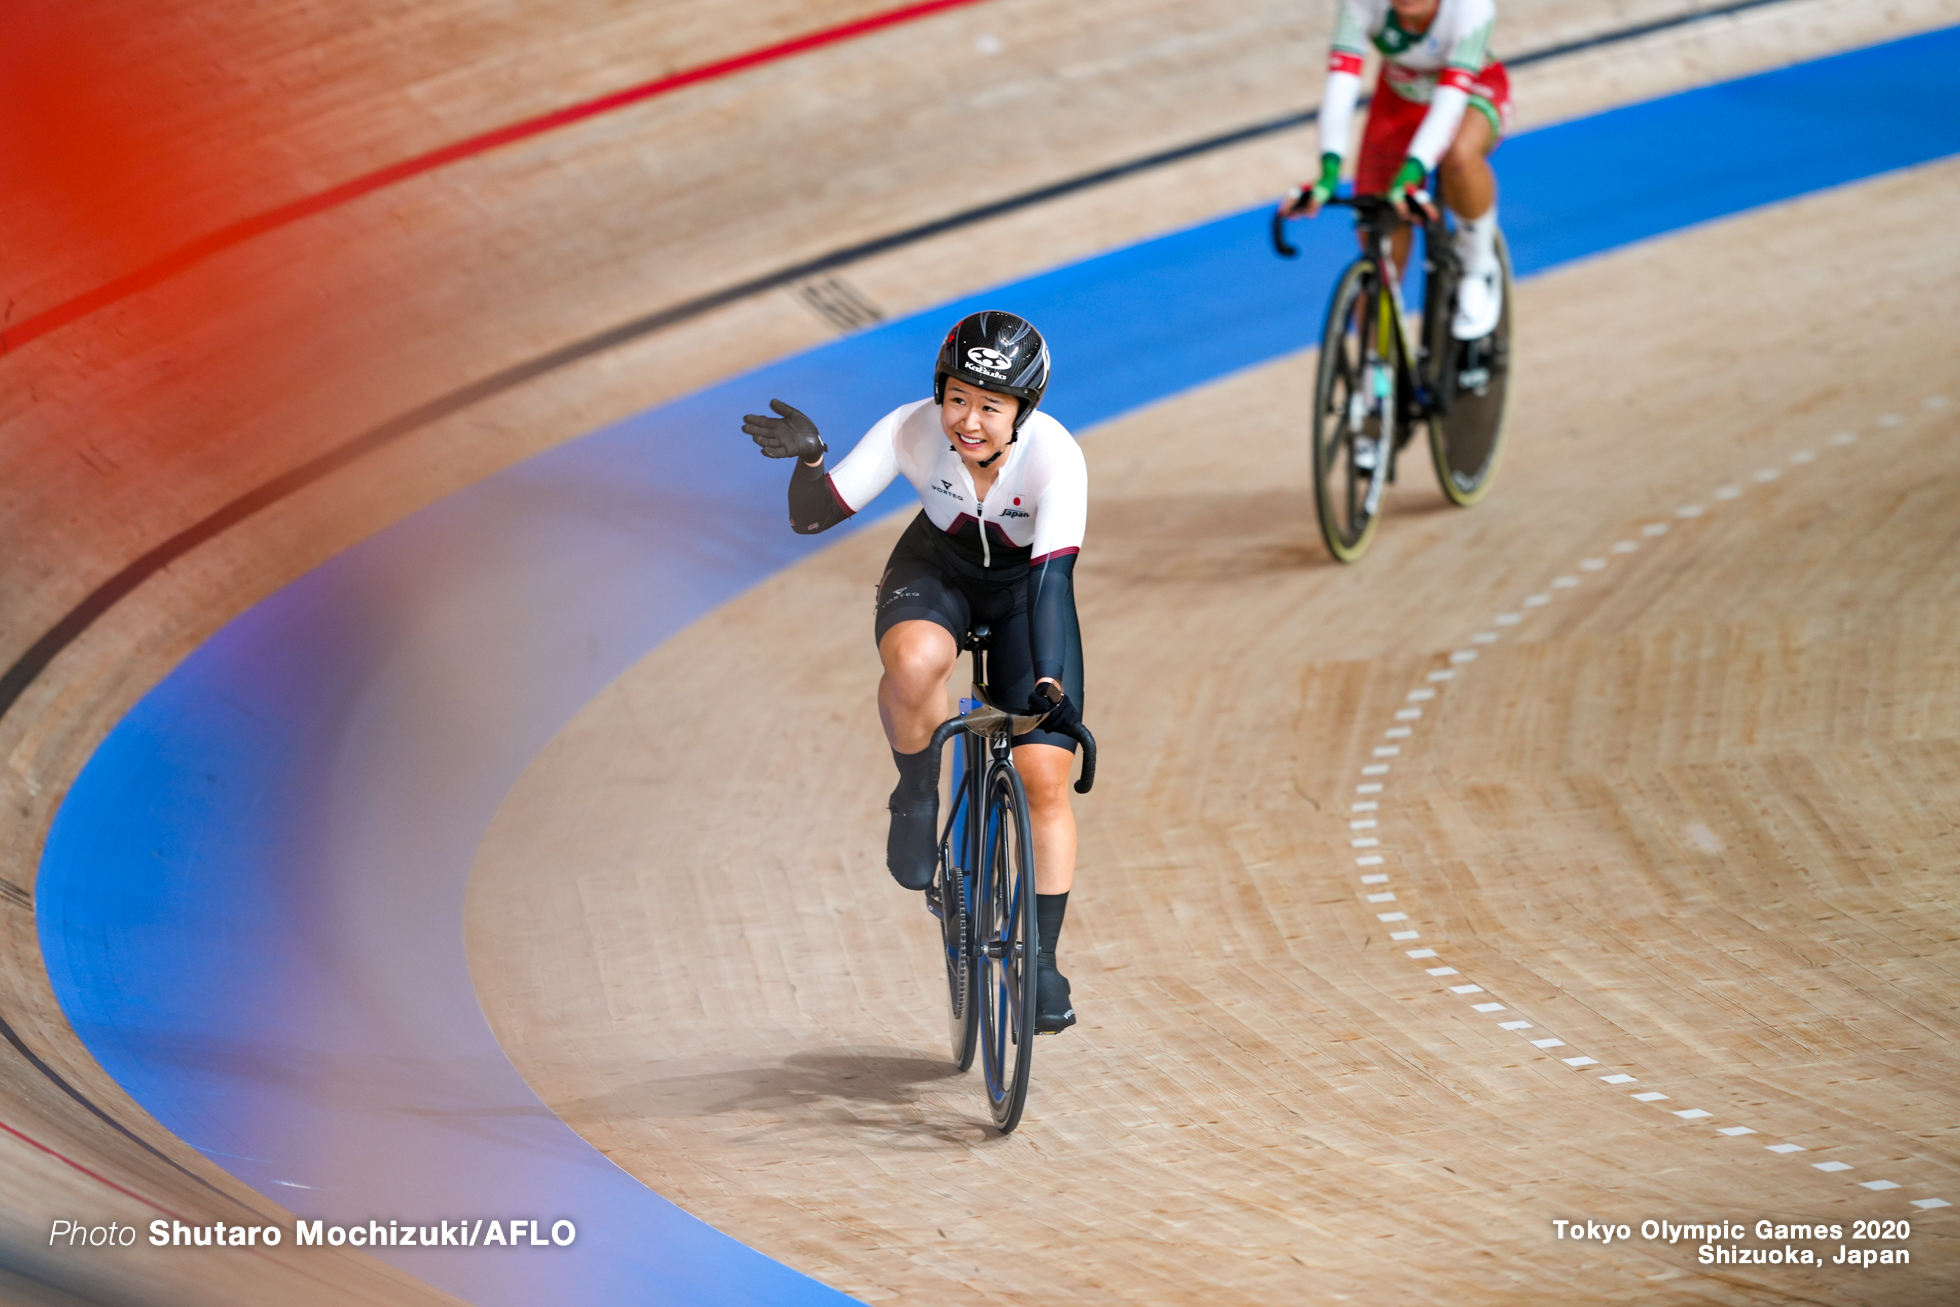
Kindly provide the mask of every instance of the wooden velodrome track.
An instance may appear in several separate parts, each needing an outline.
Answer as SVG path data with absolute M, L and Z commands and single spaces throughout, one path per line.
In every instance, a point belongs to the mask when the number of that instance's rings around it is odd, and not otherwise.
M 865 597 L 893 528 L 876 528 L 763 587 L 656 652 L 540 757 L 485 842 L 468 924 L 479 971 L 481 997 L 513 1061 L 566 1120 L 657 1190 L 774 1256 L 874 1302 L 944 1291 L 1044 1301 L 1951 1301 L 1960 1282 L 1950 1218 L 1903 1200 L 1955 1192 L 1952 907 L 1938 891 L 1954 852 L 1953 425 L 1956 264 L 1938 245 L 1960 171 L 1944 164 L 1568 268 L 1520 290 L 1524 371 L 1499 492 L 1465 516 L 1410 476 L 1365 567 L 1323 567 L 1302 505 L 1293 360 L 1104 427 L 1088 443 L 1097 501 L 1081 587 L 1107 779 L 1082 806 L 1085 858 L 1064 952 L 1086 1020 L 1040 1049 L 1031 1121 L 1007 1144 L 986 1136 L 972 1085 L 944 1076 L 927 918 L 876 866 L 886 758 L 869 724 Z M 967 148 L 963 206 L 1285 111 L 1313 98 L 1326 19 L 1317 6 L 1035 5 L 1001 0 L 823 50 L 479 158 L 274 233 L 0 358 L 3 661 L 11 663 L 105 577 L 240 494 L 459 384 L 655 308 L 948 210 L 936 164 L 961 113 L 983 107 L 1017 148 Z M 149 1122 L 67 1032 L 40 971 L 28 890 L 47 821 L 94 743 L 158 677 L 224 619 L 358 537 L 531 451 L 826 335 L 830 324 L 781 290 L 574 365 L 436 422 L 250 518 L 148 580 L 58 657 L 2 719 L 5 1018 L 26 1049 L 169 1164 L 92 1115 L 13 1049 L 0 1050 L 6 1291 L 22 1301 L 428 1301 L 438 1297 L 366 1258 L 57 1261 L 34 1251 L 52 1214 L 147 1219 L 146 1202 L 207 1219 L 266 1204 Z M 171 20 L 251 76 L 165 124 L 186 141 L 233 123 L 229 164 L 160 194 L 151 228 L 94 232 L 30 212 L 10 241 L 10 321 L 55 305 L 222 221 L 508 120 L 858 15 L 851 5 L 743 5 L 484 15 L 466 3 L 395 12 L 178 5 Z M 859 294 L 894 313 L 1257 199 L 1298 169 L 1308 138 L 1296 132 L 1197 159 L 854 266 Z M 1953 3 L 1791 3 L 1539 66 L 1519 79 L 1527 125 L 1956 20 Z M 1698 1270 L 1685 1249 L 1557 1244 L 1551 1219 L 1837 1219 L 1918 1214 L 1911 1271 Z M 1532 49 L 1694 6 L 1507 1 L 1502 48 Z M 1374 813 L 1348 811 L 1393 714 L 1454 649 L 1481 654 L 1423 708 Z M 1351 838 L 1382 838 L 1420 943 L 1391 942 L 1352 865 Z M 1461 976 L 1504 998 L 1502 1017 L 1446 991 Z M 1528 1037 L 1556 1037 L 1600 1067 L 1571 1071 Z

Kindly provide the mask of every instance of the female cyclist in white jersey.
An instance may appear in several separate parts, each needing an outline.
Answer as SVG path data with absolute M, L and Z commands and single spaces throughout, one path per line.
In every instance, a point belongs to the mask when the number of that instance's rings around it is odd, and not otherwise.
M 1360 89 L 1363 59 L 1371 45 L 1382 55 L 1382 70 L 1363 138 L 1355 181 L 1357 194 L 1384 194 L 1405 209 L 1409 191 L 1420 189 L 1431 170 L 1439 171 L 1443 199 L 1459 220 L 1457 243 L 1464 269 L 1452 331 L 1458 339 L 1475 340 L 1491 333 L 1501 316 L 1502 281 L 1496 251 L 1496 180 L 1487 159 L 1507 129 L 1511 108 L 1507 71 L 1488 52 L 1495 0 L 1341 0 L 1320 115 L 1322 166 L 1320 178 L 1288 194 L 1287 214 L 1313 217 L 1334 193 L 1342 172 Z M 1406 263 L 1409 235 L 1399 233 L 1394 257 Z
M 1076 741 L 1064 731 L 1080 722 L 1083 666 L 1071 576 L 1086 526 L 1087 470 L 1076 442 L 1059 422 L 1037 409 L 1048 382 L 1049 355 L 1041 334 L 1017 315 L 985 311 L 963 318 L 945 337 L 935 366 L 932 398 L 901 406 L 876 423 L 834 470 L 825 468 L 826 447 L 813 421 L 779 399 L 770 402 L 777 416 L 747 415 L 743 427 L 768 457 L 795 458 L 789 491 L 791 528 L 802 534 L 821 532 L 855 514 L 902 474 L 919 493 L 923 509 L 897 542 L 878 588 L 874 632 L 884 671 L 879 687 L 879 711 L 900 777 L 889 801 L 888 869 L 905 888 L 923 890 L 932 880 L 937 852 L 937 794 L 928 787 L 926 744 L 948 711 L 945 687 L 965 635 L 977 624 L 991 627 L 987 672 L 993 701 L 1044 718 L 1038 728 L 1014 739 L 1014 761 L 1027 793 L 1037 880 L 1037 1029 L 1053 1033 L 1075 1023 L 1068 982 L 1056 969 L 1055 948 L 1073 879 L 1077 840 L 1068 784 Z

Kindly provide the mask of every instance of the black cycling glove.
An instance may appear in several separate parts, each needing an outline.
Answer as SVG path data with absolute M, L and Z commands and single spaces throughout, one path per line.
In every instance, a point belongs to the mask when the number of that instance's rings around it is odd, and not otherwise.
M 1059 734 L 1070 734 L 1081 725 L 1081 717 L 1078 705 L 1063 691 L 1058 699 L 1051 700 L 1044 691 L 1047 687 L 1039 685 L 1029 699 L 1027 714 L 1041 716 L 1040 729 Z
M 750 435 L 765 456 L 773 458 L 795 458 L 806 462 L 817 458 L 827 452 L 827 446 L 821 438 L 816 424 L 804 414 L 780 400 L 772 399 L 769 405 L 780 417 L 751 414 L 744 416 L 743 431 Z

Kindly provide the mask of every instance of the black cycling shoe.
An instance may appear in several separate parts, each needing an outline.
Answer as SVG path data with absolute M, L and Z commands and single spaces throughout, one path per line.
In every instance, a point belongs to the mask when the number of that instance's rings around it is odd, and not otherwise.
M 936 796 L 923 799 L 902 800 L 894 794 L 888 804 L 891 816 L 887 845 L 887 867 L 897 883 L 910 890 L 924 890 L 932 883 L 937 865 Z
M 1052 964 L 1037 966 L 1035 1028 L 1038 1033 L 1057 1033 L 1076 1023 L 1076 1016 L 1070 995 L 1070 982 L 1056 970 Z

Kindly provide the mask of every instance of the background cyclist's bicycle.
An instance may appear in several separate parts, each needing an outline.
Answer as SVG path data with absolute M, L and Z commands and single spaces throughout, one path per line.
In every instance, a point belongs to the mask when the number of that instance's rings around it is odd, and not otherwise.
M 1378 521 L 1385 487 L 1394 481 L 1397 456 L 1420 427 L 1426 428 L 1431 458 L 1446 497 L 1459 507 L 1474 503 L 1486 493 L 1500 453 L 1511 352 L 1512 292 L 1508 253 L 1499 237 L 1503 306 L 1499 324 L 1487 338 L 1457 341 L 1450 330 L 1461 267 L 1439 208 L 1417 195 L 1424 273 L 1421 322 L 1411 321 L 1399 282 L 1384 271 L 1393 266 L 1390 243 L 1403 222 L 1391 203 L 1380 195 L 1329 199 L 1327 206 L 1354 209 L 1364 250 L 1337 281 L 1324 326 L 1318 365 L 1311 433 L 1317 514 L 1322 536 L 1336 560 L 1351 563 L 1367 549 Z M 1272 244 L 1284 258 L 1298 255 L 1285 238 L 1283 211 L 1272 220 Z

